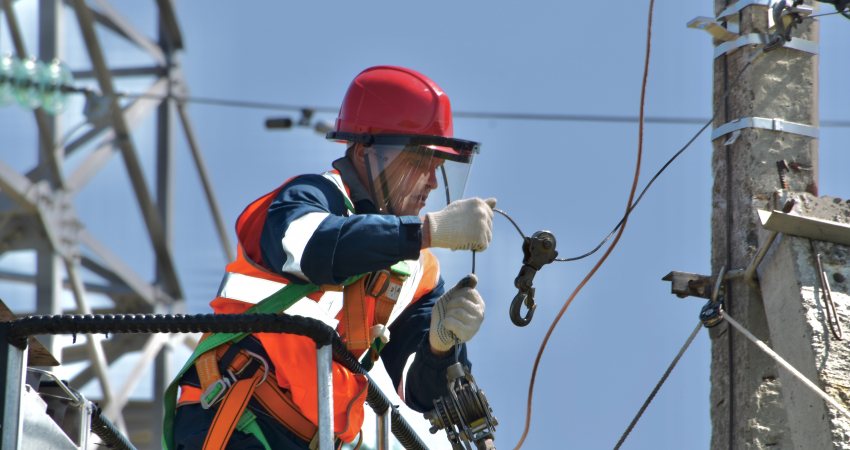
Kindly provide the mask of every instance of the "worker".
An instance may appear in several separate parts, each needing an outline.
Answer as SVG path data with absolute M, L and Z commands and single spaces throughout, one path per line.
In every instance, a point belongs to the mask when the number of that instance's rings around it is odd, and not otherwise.
M 474 274 L 462 284 L 446 287 L 430 247 L 483 251 L 491 243 L 494 199 L 460 199 L 478 143 L 454 138 L 449 98 L 436 83 L 416 71 L 401 67 L 381 66 L 365 69 L 353 80 L 342 103 L 331 140 L 347 144 L 345 156 L 333 162 L 333 170 L 320 175 L 299 175 L 247 206 L 237 221 L 238 257 L 226 267 L 226 273 L 212 307 L 216 314 L 239 314 L 288 284 L 314 284 L 322 288 L 286 309 L 285 313 L 316 318 L 335 328 L 350 351 L 370 362 L 380 358 L 403 402 L 421 413 L 433 409 L 433 399 L 447 394 L 445 369 L 457 360 L 469 366 L 465 343 L 476 334 L 484 318 L 484 301 L 475 288 Z M 318 421 L 316 347 L 309 338 L 291 334 L 259 333 L 201 355 L 183 376 L 170 449 L 315 448 Z M 333 431 L 339 441 L 354 442 L 363 423 L 367 378 L 333 363 Z M 248 377 L 259 378 L 249 400 L 228 401 L 235 382 Z M 435 212 L 422 213 L 428 201 L 444 201 Z M 346 280 L 367 274 L 344 287 Z

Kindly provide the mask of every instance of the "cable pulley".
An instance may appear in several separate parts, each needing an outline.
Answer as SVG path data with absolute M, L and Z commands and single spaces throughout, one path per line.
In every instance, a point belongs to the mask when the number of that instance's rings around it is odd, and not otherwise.
M 548 231 L 537 231 L 532 236 L 524 238 L 522 248 L 524 256 L 523 265 L 513 283 L 518 291 L 510 306 L 510 319 L 516 326 L 523 327 L 528 325 L 532 319 L 536 306 L 534 298 L 535 292 L 533 285 L 534 276 L 543 266 L 552 262 L 557 258 L 555 235 Z M 525 314 L 520 313 L 524 305 L 527 310 Z
M 470 371 L 460 363 L 458 361 L 447 369 L 448 394 L 434 400 L 434 410 L 424 414 L 431 424 L 430 432 L 434 434 L 440 430 L 444 430 L 454 450 L 471 450 L 474 443 L 476 450 L 495 450 L 494 440 L 495 428 L 498 423 L 484 394 L 478 387 Z

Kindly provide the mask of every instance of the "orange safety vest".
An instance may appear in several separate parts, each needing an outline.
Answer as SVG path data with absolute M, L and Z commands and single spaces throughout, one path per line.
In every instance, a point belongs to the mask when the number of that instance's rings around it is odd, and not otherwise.
M 379 271 L 348 286 L 343 291 L 342 286 L 322 286 L 322 290 L 303 298 L 287 309 L 286 313 L 312 317 L 335 327 L 350 351 L 358 355 L 369 349 L 370 344 L 406 308 L 433 290 L 439 279 L 439 265 L 437 259 L 428 250 L 423 250 L 418 261 L 406 261 L 410 274 L 403 280 L 391 275 L 390 271 Z M 278 188 L 254 201 L 243 211 L 237 221 L 238 252 L 235 260 L 226 266 L 226 273 L 218 295 L 210 304 L 216 314 L 240 314 L 290 282 L 286 278 L 263 267 L 259 242 L 269 206 L 280 191 L 289 183 L 290 179 Z M 261 342 L 273 368 L 277 384 L 285 392 L 302 415 L 314 424 L 318 424 L 318 405 L 315 343 L 307 337 L 289 334 L 267 333 L 255 333 L 255 337 Z M 367 383 L 365 376 L 354 373 L 334 361 L 333 374 L 334 433 L 344 441 L 352 441 L 356 437 L 363 423 Z M 348 190 L 335 170 L 322 174 L 339 188 L 347 203 L 351 205 Z M 193 403 L 197 401 L 199 389 L 188 386 L 182 386 L 179 404 Z M 332 317 L 329 312 L 338 311 Z

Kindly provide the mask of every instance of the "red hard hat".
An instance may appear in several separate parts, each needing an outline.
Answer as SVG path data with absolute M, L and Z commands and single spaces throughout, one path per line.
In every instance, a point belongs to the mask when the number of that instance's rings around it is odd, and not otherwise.
M 383 134 L 423 135 L 453 138 L 453 130 L 451 108 L 449 98 L 435 82 L 418 72 L 407 68 L 391 66 L 375 66 L 362 71 L 352 82 L 343 100 L 336 123 L 335 132 L 343 133 L 378 135 Z

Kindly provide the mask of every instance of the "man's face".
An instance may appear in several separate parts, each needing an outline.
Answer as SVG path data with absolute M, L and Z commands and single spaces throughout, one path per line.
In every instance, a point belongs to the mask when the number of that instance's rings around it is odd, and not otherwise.
M 395 215 L 419 215 L 425 205 L 430 193 L 438 187 L 437 172 L 444 161 L 429 152 L 405 150 L 385 150 L 378 153 L 382 164 L 377 168 L 382 174 L 375 183 L 376 194 L 379 206 L 388 206 L 387 211 Z

